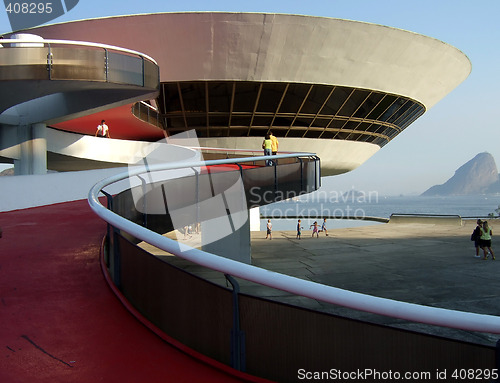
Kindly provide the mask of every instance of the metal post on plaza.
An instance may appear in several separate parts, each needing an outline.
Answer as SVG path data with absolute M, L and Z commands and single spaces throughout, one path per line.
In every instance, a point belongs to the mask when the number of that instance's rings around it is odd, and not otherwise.
M 233 327 L 231 331 L 231 367 L 237 370 L 245 372 L 246 368 L 245 341 L 245 332 L 240 330 L 239 307 L 239 294 L 240 290 L 238 282 L 231 276 L 225 273 L 226 280 L 232 285 L 233 305 Z

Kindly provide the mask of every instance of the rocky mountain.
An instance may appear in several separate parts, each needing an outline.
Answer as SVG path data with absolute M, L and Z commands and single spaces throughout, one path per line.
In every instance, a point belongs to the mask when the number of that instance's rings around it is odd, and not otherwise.
M 454 176 L 442 185 L 434 185 L 422 194 L 424 196 L 438 196 L 461 195 L 492 194 L 500 192 L 500 179 L 497 167 L 494 158 L 490 153 L 485 152 L 479 154 L 456 170 Z

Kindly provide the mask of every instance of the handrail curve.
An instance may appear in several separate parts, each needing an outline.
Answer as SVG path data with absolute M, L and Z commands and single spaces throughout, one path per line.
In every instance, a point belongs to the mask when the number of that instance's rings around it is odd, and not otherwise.
M 132 168 L 127 172 L 115 175 L 99 182 L 90 190 L 88 197 L 89 205 L 97 215 L 110 224 L 133 235 L 139 239 L 179 257 L 216 271 L 290 293 L 332 304 L 380 315 L 416 322 L 464 330 L 500 334 L 500 317 L 492 315 L 473 313 L 434 307 L 388 299 L 350 291 L 335 287 L 329 286 L 249 265 L 200 250 L 170 239 L 128 220 L 109 210 L 102 205 L 98 198 L 100 192 L 106 187 L 114 183 L 148 171 L 159 171 L 224 164 L 230 164 L 260 160 L 310 156 L 316 156 L 311 153 L 298 153 L 284 155 L 251 157 L 236 159 L 163 164 L 153 165 L 147 168 L 143 167 Z
M 45 39 L 41 40 L 31 39 L 2 39 L 0 41 L 0 45 L 7 44 L 39 44 L 39 46 L 27 46 L 30 47 L 43 47 L 42 44 L 47 44 L 49 48 L 51 44 L 71 45 L 100 48 L 112 50 L 139 56 L 145 58 L 150 61 L 156 65 L 159 65 L 153 58 L 146 54 L 133 50 L 129 49 L 106 44 L 73 40 Z M 4 47 L 7 48 L 19 48 L 14 46 L 15 47 Z

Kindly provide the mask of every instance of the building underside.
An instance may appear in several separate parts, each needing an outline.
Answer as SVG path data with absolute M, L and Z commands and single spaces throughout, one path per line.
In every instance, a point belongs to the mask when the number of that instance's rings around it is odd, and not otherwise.
M 263 137 L 271 131 L 280 140 L 279 152 L 307 151 L 317 153 L 322 160 L 322 175 L 340 174 L 355 169 L 404 130 L 467 77 L 471 69 L 468 58 L 455 48 L 435 39 L 410 32 L 379 25 L 329 18 L 276 14 L 208 13 L 160 13 L 85 20 L 39 27 L 24 31 L 49 39 L 63 39 L 101 43 L 144 52 L 156 60 L 160 69 L 160 85 L 158 97 L 147 102 L 153 106 L 157 133 L 144 130 L 144 124 L 138 124 L 133 133 L 121 134 L 121 122 L 110 121 L 114 137 L 135 140 L 150 140 L 155 136 L 160 138 L 195 129 L 201 146 L 218 148 L 260 150 Z M 83 132 L 78 120 L 61 118 L 48 124 L 53 127 L 85 134 L 94 134 L 95 124 Z

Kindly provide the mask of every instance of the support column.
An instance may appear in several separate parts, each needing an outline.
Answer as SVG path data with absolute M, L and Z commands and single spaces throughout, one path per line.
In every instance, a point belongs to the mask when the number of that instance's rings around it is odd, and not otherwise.
M 47 174 L 47 152 L 46 125 L 43 123 L 32 124 L 32 137 L 33 145 L 32 143 L 33 157 L 33 174 Z
M 15 175 L 47 174 L 47 154 L 46 131 L 46 124 L 40 123 L 31 125 L 22 125 L 17 128 L 17 133 L 20 151 L 19 159 L 14 161 L 14 168 Z
M 260 208 L 258 207 L 254 207 L 249 210 L 250 224 L 250 231 L 260 231 Z

